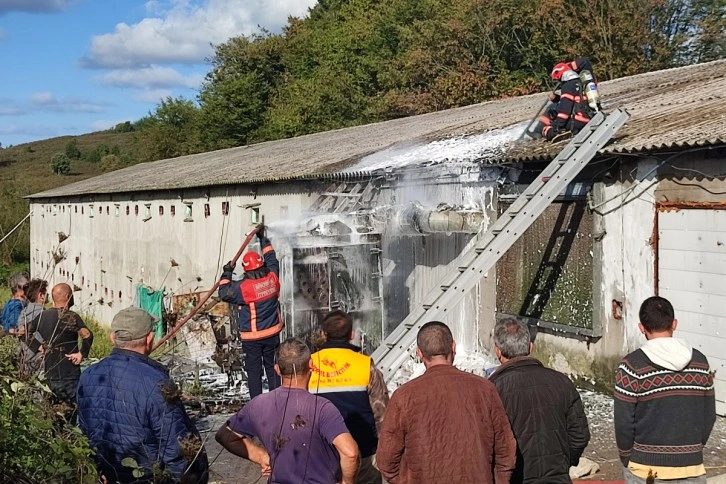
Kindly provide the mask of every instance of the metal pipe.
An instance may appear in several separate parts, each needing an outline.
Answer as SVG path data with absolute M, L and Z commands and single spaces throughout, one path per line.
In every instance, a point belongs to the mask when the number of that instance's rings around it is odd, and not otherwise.
M 465 233 L 474 234 L 479 232 L 482 226 L 487 220 L 485 214 L 479 211 L 448 209 L 427 209 L 417 203 L 412 203 L 404 207 L 395 209 L 389 223 L 389 228 L 395 233 L 403 235 L 419 235 L 435 233 Z

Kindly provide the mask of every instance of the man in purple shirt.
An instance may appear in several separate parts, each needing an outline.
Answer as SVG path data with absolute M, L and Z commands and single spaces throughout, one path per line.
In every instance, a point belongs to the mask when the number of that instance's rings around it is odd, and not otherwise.
M 268 482 L 276 484 L 337 484 L 354 484 L 358 470 L 359 456 L 358 447 L 345 425 L 341 414 L 331 402 L 308 392 L 308 385 L 311 375 L 312 362 L 309 349 L 304 342 L 296 338 L 290 338 L 280 345 L 277 352 L 275 370 L 282 378 L 281 386 L 268 393 L 257 396 L 227 422 L 216 434 L 216 440 L 230 452 L 260 465 L 263 476 L 270 477 Z M 252 436 L 262 441 L 264 448 L 251 441 Z

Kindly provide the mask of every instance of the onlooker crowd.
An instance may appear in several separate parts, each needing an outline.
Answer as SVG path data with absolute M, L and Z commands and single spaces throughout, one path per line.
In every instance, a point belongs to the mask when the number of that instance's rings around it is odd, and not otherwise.
M 354 345 L 353 319 L 343 311 L 332 311 L 322 319 L 321 341 L 315 353 L 300 339 L 290 338 L 280 344 L 278 327 L 259 339 L 242 339 L 253 344 L 256 396 L 216 432 L 216 440 L 230 452 L 258 464 L 263 477 L 270 483 L 355 484 L 460 483 L 570 483 L 569 468 L 577 465 L 591 437 L 580 394 L 567 376 L 546 367 L 531 355 L 534 345 L 528 326 L 515 319 L 498 320 L 493 332 L 495 352 L 501 364 L 484 378 L 455 368 L 456 343 L 447 324 L 433 321 L 421 326 L 416 338 L 416 355 L 426 368 L 424 374 L 400 386 L 390 398 L 383 376 L 373 360 Z M 208 482 L 209 466 L 203 441 L 181 402 L 181 395 L 164 366 L 150 358 L 155 318 L 140 308 L 123 309 L 112 319 L 110 339 L 115 347 L 110 355 L 81 373 L 80 364 L 89 354 L 94 336 L 73 308 L 73 291 L 63 282 L 52 287 L 52 307 L 45 310 L 48 282 L 18 274 L 9 280 L 13 296 L 2 311 L 3 332 L 21 337 L 24 367 L 34 371 L 42 367 L 55 401 L 77 406 L 78 425 L 89 438 L 102 482 Z M 714 376 L 704 355 L 684 341 L 673 336 L 678 324 L 671 303 L 661 297 L 650 297 L 641 304 L 638 326 L 648 342 L 622 360 L 616 374 L 614 416 L 616 438 L 627 484 L 648 484 L 664 482 L 706 483 L 703 451 L 715 422 Z M 250 312 L 242 332 L 267 331 L 256 324 L 255 303 L 244 281 L 270 280 L 271 309 L 276 307 L 279 288 L 273 249 L 264 235 L 260 238 L 265 256 L 247 272 L 270 268 L 232 285 L 230 266 L 225 268 L 229 298 Z M 262 367 L 274 361 L 267 374 L 270 392 L 262 393 Z

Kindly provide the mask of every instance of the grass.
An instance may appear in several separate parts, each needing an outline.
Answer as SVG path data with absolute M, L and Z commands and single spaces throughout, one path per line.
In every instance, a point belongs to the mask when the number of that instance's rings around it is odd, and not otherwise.
M 140 146 L 138 132 L 116 132 L 106 131 L 74 136 L 65 136 L 27 143 L 0 149 L 0 228 L 0 238 L 4 235 L 27 215 L 30 203 L 24 197 L 103 174 L 101 164 L 80 160 L 71 160 L 71 174 L 61 176 L 51 173 L 50 161 L 54 154 L 65 151 L 70 141 L 75 140 L 77 147 L 83 155 L 95 152 L 98 146 L 104 145 L 111 149 L 118 147 L 120 153 L 128 155 L 137 163 L 141 158 L 139 154 Z M 0 245 L 0 266 L 8 266 L 15 262 L 28 261 L 30 252 L 29 235 L 29 225 L 27 222 Z
M 59 152 L 64 152 L 66 145 L 75 138 L 79 150 L 83 153 L 95 150 L 97 146 L 104 144 L 110 148 L 117 145 L 122 152 L 135 154 L 137 150 L 137 133 L 96 132 L 77 136 L 65 136 L 27 143 L 6 148 L 0 150 L 0 193 L 8 184 L 20 188 L 21 196 L 24 196 L 75 182 L 101 174 L 102 170 L 98 163 L 94 163 L 78 160 L 71 160 L 71 173 L 65 176 L 55 175 L 50 170 L 50 160 L 53 155 Z
M 109 337 L 109 329 L 101 325 L 94 319 L 89 317 L 83 316 L 83 320 L 94 335 L 94 341 L 89 356 L 92 359 L 100 359 L 109 355 L 113 347 Z

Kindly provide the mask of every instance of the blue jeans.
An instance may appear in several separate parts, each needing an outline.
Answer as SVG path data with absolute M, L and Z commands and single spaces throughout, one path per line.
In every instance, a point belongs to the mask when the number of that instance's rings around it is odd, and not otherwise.
M 705 475 L 697 477 L 693 477 L 682 479 L 666 480 L 656 479 L 654 483 L 675 484 L 706 484 L 707 480 Z M 627 468 L 623 469 L 625 484 L 646 484 L 646 479 L 636 476 Z
M 279 376 L 274 372 L 275 357 L 275 353 L 280 343 L 280 339 L 279 334 L 274 336 L 260 340 L 252 341 L 242 341 L 242 347 L 245 353 L 245 368 L 248 378 L 248 386 L 251 399 L 262 393 L 262 387 L 263 365 L 267 378 L 269 391 L 277 388 L 280 384 Z

